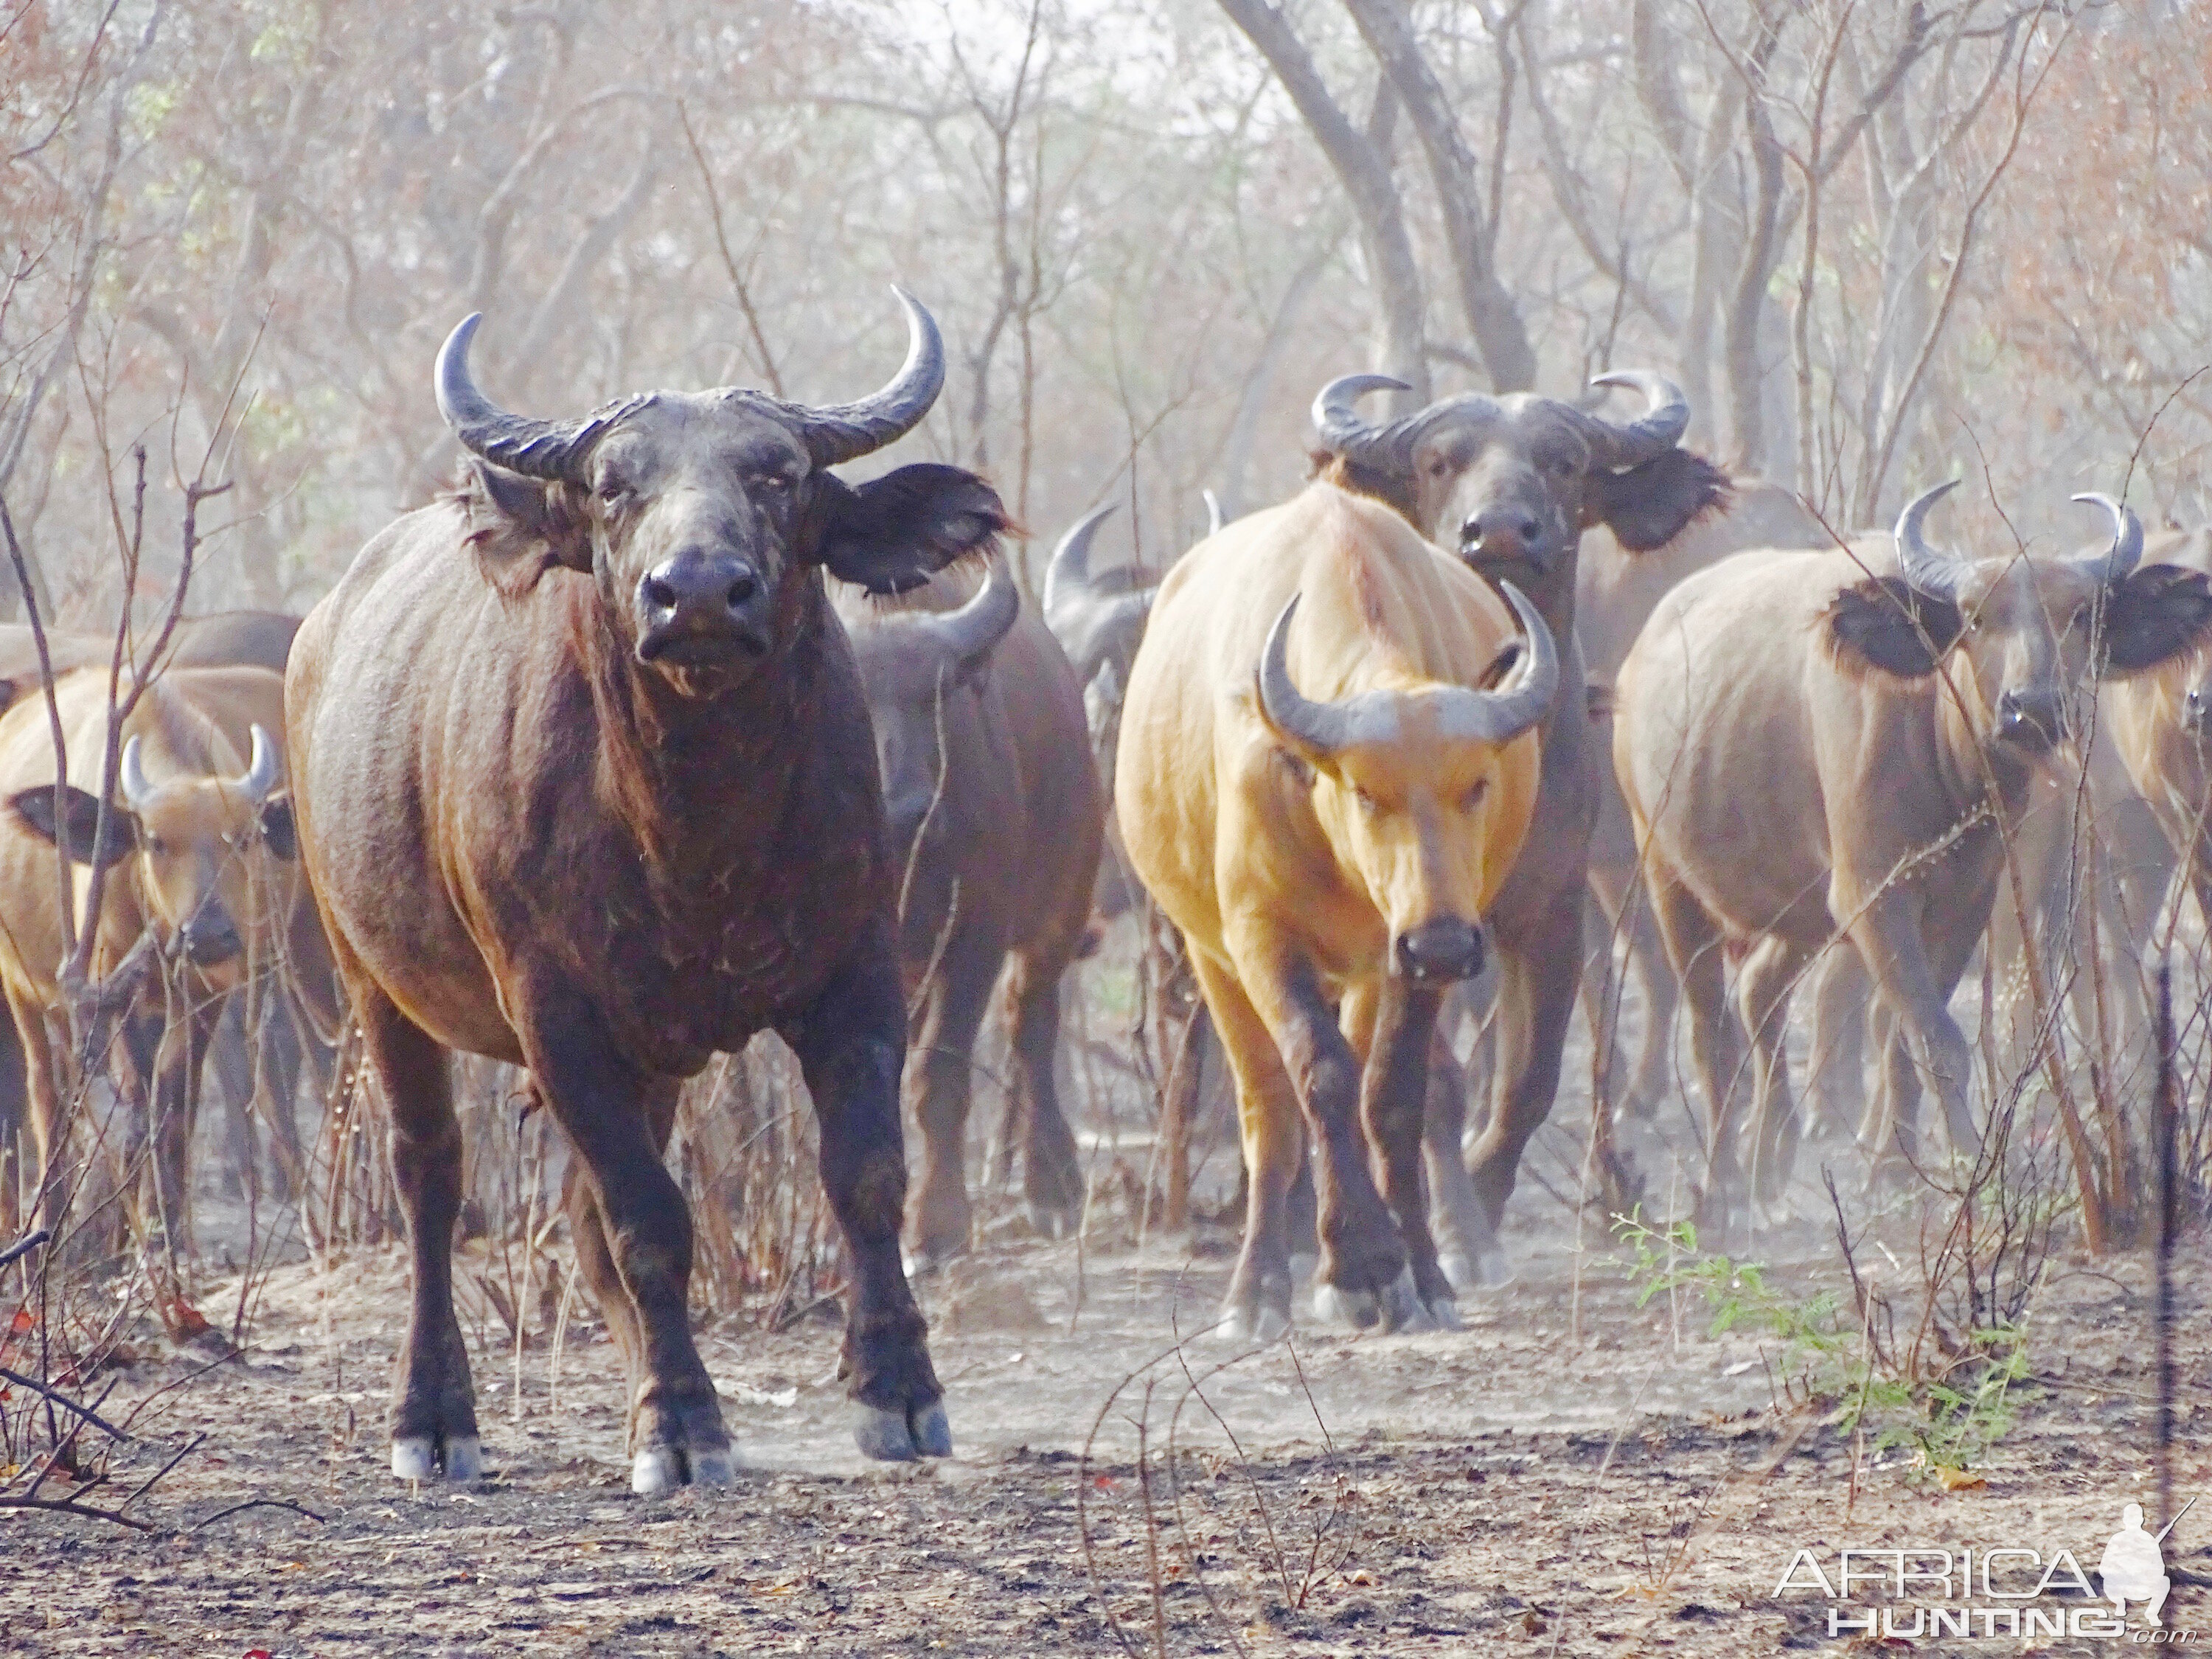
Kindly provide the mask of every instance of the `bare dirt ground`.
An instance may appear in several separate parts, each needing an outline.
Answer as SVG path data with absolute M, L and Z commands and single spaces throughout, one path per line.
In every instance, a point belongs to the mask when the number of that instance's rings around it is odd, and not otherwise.
M 1203 1341 L 1162 1358 L 1220 1295 L 1224 1261 L 1092 1250 L 1079 1266 L 1074 1245 L 1007 1244 L 960 1264 L 926 1289 L 959 1455 L 926 1468 L 866 1466 L 851 1446 L 835 1370 L 838 1329 L 822 1318 L 772 1335 L 720 1322 L 702 1340 L 748 1468 L 733 1487 L 642 1503 L 627 1490 L 619 1380 L 611 1346 L 574 1313 L 555 1379 L 548 1342 L 516 1355 L 490 1320 L 476 1370 L 490 1478 L 468 1491 L 391 1480 L 381 1426 L 389 1364 L 405 1318 L 405 1259 L 394 1251 L 280 1267 L 264 1286 L 248 1349 L 228 1360 L 189 1346 L 131 1368 L 106 1403 L 111 1418 L 157 1391 L 115 1467 L 149 1474 L 197 1433 L 206 1439 L 131 1510 L 158 1526 L 151 1535 L 50 1514 L 0 1519 L 0 1650 L 12 1655 L 821 1654 L 1151 1652 L 1760 1654 L 1801 1647 L 1838 1650 L 1818 1589 L 1775 1593 L 1796 1553 L 1911 1547 L 2070 1548 L 2091 1573 L 2128 1500 L 2154 1514 L 2151 1315 L 2144 1263 L 2060 1264 L 2039 1302 L 2024 1417 L 1975 1473 L 1986 1483 L 1949 1492 L 1895 1450 L 1879 1456 L 1777 1392 L 1775 1344 L 1709 1332 L 1702 1306 L 1660 1296 L 1639 1310 L 1610 1246 L 1583 1255 L 1522 1231 L 1516 1282 L 1467 1299 L 1464 1333 L 1349 1338 L 1301 1328 L 1291 1341 L 1241 1358 Z M 2182 1259 L 2177 1503 L 2212 1486 L 2212 1254 L 2196 1245 Z M 2212 1501 L 2167 1540 L 2168 1624 L 2212 1639 Z M 1897 1638 L 1879 1651 L 2112 1653 L 2121 1640 Z M 1832 1243 L 1813 1227 L 1765 1254 L 1784 1282 L 1833 1280 Z

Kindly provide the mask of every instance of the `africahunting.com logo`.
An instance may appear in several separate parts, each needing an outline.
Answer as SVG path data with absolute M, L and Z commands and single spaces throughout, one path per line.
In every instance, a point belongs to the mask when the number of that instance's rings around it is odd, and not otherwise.
M 2128 1504 L 2096 1564 L 2094 1584 L 2071 1548 L 2054 1552 L 2014 1546 L 1842 1550 L 1825 1559 L 1813 1549 L 1798 1549 L 1775 1588 L 1779 1600 L 1816 1595 L 1826 1599 L 1826 1632 L 1830 1637 L 1869 1638 L 2109 1638 L 2143 1645 L 2197 1644 L 2199 1632 L 2168 1624 L 2164 1617 L 2173 1582 L 2164 1564 L 2162 1546 L 2194 1500 L 2155 1534 L 2146 1530 L 2140 1505 Z

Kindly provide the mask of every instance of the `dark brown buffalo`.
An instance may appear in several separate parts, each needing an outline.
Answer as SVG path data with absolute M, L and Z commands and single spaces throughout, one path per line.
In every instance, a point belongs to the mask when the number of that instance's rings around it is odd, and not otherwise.
M 901 866 L 901 949 L 914 1018 L 907 1086 L 923 1137 L 923 1177 L 908 1206 L 908 1243 L 918 1267 L 966 1249 L 970 1237 L 963 1156 L 975 1041 L 1003 964 L 1014 1073 L 1000 1146 L 1022 1146 L 1024 1188 L 1033 1224 L 1047 1237 L 1072 1234 L 1084 1206 L 1084 1178 L 1054 1084 L 1062 974 L 1083 940 L 1101 848 L 1105 802 L 1088 745 L 1078 672 L 1036 611 L 1024 605 L 1004 562 L 994 558 L 982 579 L 951 572 L 890 606 L 846 588 L 837 600 L 858 659 L 876 741 L 894 858 Z
M 1631 552 L 1662 546 L 1727 496 L 1726 479 L 1706 461 L 1676 447 L 1690 415 L 1680 391 L 1656 374 L 1626 372 L 1601 376 L 1596 385 L 1625 385 L 1644 395 L 1646 411 L 1620 423 L 1535 394 L 1461 395 L 1378 428 L 1354 412 L 1358 398 L 1402 384 L 1376 374 L 1346 376 L 1323 388 L 1313 407 L 1327 477 L 1382 500 L 1494 585 L 1509 580 L 1532 599 L 1558 644 L 1563 672 L 1540 730 L 1541 773 L 1534 820 L 1516 866 L 1483 920 L 1498 962 L 1494 1071 L 1488 1117 L 1462 1165 L 1459 1149 L 1465 1090 L 1433 1090 L 1429 1152 L 1441 1262 L 1455 1289 L 1503 1272 L 1496 1236 L 1525 1145 L 1551 1111 L 1582 969 L 1587 857 L 1605 759 L 1587 705 L 1585 665 L 1575 634 L 1577 556 L 1583 532 L 1603 523 Z
M 404 517 L 370 543 L 301 630 L 287 686 L 302 848 L 366 1048 L 392 1110 L 393 1166 L 414 1252 L 414 1301 L 390 1415 L 394 1474 L 467 1478 L 481 1468 L 469 1364 L 453 1305 L 450 1256 L 463 1165 L 447 1054 L 462 1049 L 520 1065 L 575 1152 L 565 1197 L 580 1267 L 629 1365 L 632 1486 L 643 1494 L 732 1476 L 729 1437 L 686 1320 L 693 1232 L 683 1194 L 661 1162 L 681 1079 L 770 1029 L 795 1050 L 819 1121 L 822 1181 L 850 1251 L 854 1288 L 843 1353 L 864 1452 L 889 1459 L 950 1452 L 951 1431 L 898 1247 L 907 1180 L 898 1111 L 905 1027 L 894 918 L 896 883 L 861 683 L 822 574 L 894 592 L 993 543 L 1007 521 L 996 493 L 969 472 L 921 464 L 851 487 L 828 470 L 890 443 L 923 419 L 943 383 L 943 345 L 927 313 L 902 294 L 912 342 L 899 375 L 865 402 L 817 410 L 742 389 L 635 396 L 576 421 L 532 421 L 499 410 L 475 388 L 465 363 L 475 318 L 455 329 L 437 363 L 439 408 L 477 465 L 465 492 Z

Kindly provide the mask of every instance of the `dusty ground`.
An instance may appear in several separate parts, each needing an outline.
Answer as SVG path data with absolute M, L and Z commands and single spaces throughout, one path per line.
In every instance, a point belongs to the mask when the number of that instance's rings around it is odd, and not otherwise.
M 1865 1456 L 1853 1500 L 1853 1443 L 1776 1394 L 1774 1344 L 1710 1335 L 1695 1299 L 1635 1308 L 1616 1255 L 1522 1237 L 1519 1280 L 1468 1301 L 1463 1334 L 1347 1339 L 1312 1333 L 1240 1360 L 1206 1344 L 1143 1370 L 1215 1303 L 1225 1264 L 1122 1252 L 1085 1260 L 1079 1313 L 1073 1246 L 1011 1245 L 962 1265 L 927 1290 L 960 1453 L 923 1469 L 863 1466 L 847 1436 L 830 1322 L 769 1335 L 721 1324 L 703 1342 L 750 1468 L 733 1488 L 645 1504 L 627 1491 L 613 1352 L 588 1326 L 569 1334 L 553 1400 L 548 1346 L 523 1353 L 519 1409 L 512 1347 L 478 1353 L 477 1384 L 491 1478 L 471 1491 L 393 1484 L 380 1430 L 386 1370 L 404 1316 L 404 1261 L 386 1252 L 280 1268 L 266 1285 L 249 1350 L 225 1363 L 189 1349 L 132 1368 L 107 1403 L 112 1416 L 160 1389 L 117 1468 L 150 1473 L 197 1432 L 207 1439 L 132 1510 L 161 1527 L 152 1536 L 52 1515 L 0 1518 L 0 1650 L 12 1655 L 1107 1653 L 1164 1642 L 1168 1652 L 1750 1654 L 1832 1646 L 1819 1590 L 1774 1594 L 1796 1552 L 1917 1546 L 2072 1549 L 2091 1571 L 2129 1498 L 2152 1510 L 2149 1311 L 2142 1264 L 2062 1266 L 2038 1304 L 2034 1365 L 2057 1376 L 1977 1473 L 1987 1484 L 1948 1493 L 1898 1453 Z M 2184 1260 L 2179 1497 L 2212 1488 L 2212 1334 L 2204 1327 L 2212 1256 L 2197 1246 Z M 2212 1641 L 2212 1501 L 2167 1540 L 2168 1566 L 2185 1575 L 2166 1617 Z M 1796 1248 L 1770 1250 L 1789 1285 L 1832 1282 L 1831 1246 L 1809 1225 Z M 2021 1652 L 2021 1640 L 1896 1639 L 1882 1650 Z M 2025 1651 L 2117 1652 L 2124 1643 L 2071 1637 Z M 220 1514 L 250 1499 L 285 1499 L 321 1519 L 270 1506 Z

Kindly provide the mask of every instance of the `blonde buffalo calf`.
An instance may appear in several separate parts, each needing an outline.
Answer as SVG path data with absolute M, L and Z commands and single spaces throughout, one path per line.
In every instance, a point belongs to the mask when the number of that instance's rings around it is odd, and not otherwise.
M 1535 730 L 1560 678 L 1553 637 L 1533 605 L 1509 584 L 1511 611 L 1475 575 L 1425 540 L 1383 502 L 1318 482 L 1285 505 L 1239 520 L 1183 559 L 1163 585 L 1132 672 L 1118 749 L 1116 813 L 1135 870 L 1187 938 L 1204 996 L 1236 1074 L 1249 1189 L 1244 1243 L 1224 1310 L 1224 1334 L 1265 1340 L 1287 1327 L 1291 1301 L 1285 1204 L 1309 1131 L 1316 1141 L 1321 1249 L 1315 1312 L 1361 1326 L 1453 1323 L 1453 1297 L 1429 1232 L 1419 1161 L 1429 1043 L 1442 991 L 1479 970 L 1485 950 L 1479 921 L 1521 853 L 1534 801 L 1540 759 Z

